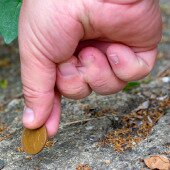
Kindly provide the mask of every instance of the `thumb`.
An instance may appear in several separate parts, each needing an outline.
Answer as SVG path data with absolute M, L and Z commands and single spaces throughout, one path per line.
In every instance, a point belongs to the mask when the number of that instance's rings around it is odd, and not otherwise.
M 40 4 L 36 4 L 41 1 L 38 1 L 33 7 L 31 1 L 23 1 L 23 3 L 20 15 L 19 24 L 19 43 L 21 66 L 21 75 L 23 87 L 23 92 L 25 100 L 25 107 L 23 115 L 23 122 L 24 126 L 30 129 L 34 129 L 39 127 L 46 123 L 51 113 L 53 108 L 55 95 L 54 93 L 54 89 L 56 77 L 56 67 L 55 63 L 50 60 L 47 56 L 49 52 L 48 48 L 45 48 L 44 44 L 46 44 L 46 47 L 49 47 L 49 43 L 47 42 L 45 38 L 46 33 L 40 34 L 42 30 L 37 30 L 37 27 L 44 28 L 42 22 L 41 15 L 41 8 L 39 11 L 36 7 Z M 43 44 L 44 41 L 48 43 Z
M 26 46 L 24 50 L 20 49 L 21 59 L 21 74 L 23 86 L 23 91 L 25 99 L 25 104 L 26 104 L 23 115 L 23 122 L 26 127 L 31 129 L 33 128 L 37 128 L 41 126 L 45 123 L 53 109 L 54 99 L 55 94 L 54 93 L 54 89 L 56 77 L 56 67 L 54 63 L 49 60 L 45 57 L 41 56 L 41 57 L 34 56 L 26 50 Z

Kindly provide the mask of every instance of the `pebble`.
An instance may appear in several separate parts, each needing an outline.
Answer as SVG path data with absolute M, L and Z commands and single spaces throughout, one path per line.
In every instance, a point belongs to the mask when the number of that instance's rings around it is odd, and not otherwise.
M 157 97 L 157 100 L 163 101 L 167 99 L 168 97 L 168 95 L 164 95 L 166 96 Z
M 95 127 L 93 126 L 88 126 L 84 129 L 89 130 L 91 130 Z
M 148 101 L 143 102 L 140 106 L 137 106 L 139 107 L 134 110 L 136 112 L 140 110 L 147 109 L 149 106 L 150 102 Z
M 5 164 L 5 162 L 4 161 L 0 159 L 0 170 L 4 168 Z
M 169 83 L 170 81 L 170 77 L 163 77 L 162 80 L 164 83 Z

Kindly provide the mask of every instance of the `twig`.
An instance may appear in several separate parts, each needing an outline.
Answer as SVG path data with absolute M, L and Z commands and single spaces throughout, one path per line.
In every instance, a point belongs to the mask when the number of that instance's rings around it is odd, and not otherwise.
M 78 125 L 76 124 L 81 124 L 91 121 L 98 119 L 100 119 L 113 117 L 116 115 L 109 115 L 111 116 L 106 115 L 108 116 L 103 116 L 99 117 L 91 118 L 80 120 L 75 121 L 66 123 L 66 124 L 61 125 L 62 128 L 67 126 Z M 122 117 L 120 116 L 115 116 L 118 117 Z

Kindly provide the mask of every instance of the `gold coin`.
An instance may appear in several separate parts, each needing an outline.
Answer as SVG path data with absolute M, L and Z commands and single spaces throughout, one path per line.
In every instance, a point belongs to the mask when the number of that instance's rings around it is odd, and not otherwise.
M 24 128 L 22 135 L 22 139 L 21 141 L 23 150 L 27 153 L 30 154 L 36 154 L 40 152 L 44 147 L 46 143 L 47 139 L 47 131 L 45 125 L 37 129 L 30 129 Z

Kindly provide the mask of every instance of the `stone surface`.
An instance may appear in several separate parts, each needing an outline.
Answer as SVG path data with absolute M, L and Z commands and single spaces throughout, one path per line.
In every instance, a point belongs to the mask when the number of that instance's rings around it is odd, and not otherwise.
M 66 169 L 71 170 L 75 170 L 79 164 L 88 164 L 93 170 L 139 170 L 143 169 L 147 170 L 147 168 L 144 164 L 143 159 L 149 155 L 158 154 L 163 154 L 170 158 L 170 109 L 165 109 L 164 115 L 162 115 L 146 138 L 129 150 L 125 150 L 124 152 L 116 152 L 113 146 L 109 145 L 101 145 L 101 142 L 109 132 L 122 127 L 121 122 L 121 117 L 128 115 L 139 106 L 145 102 L 153 100 L 164 100 L 170 98 L 170 88 L 169 83 L 162 81 L 162 77 L 170 77 L 170 76 L 167 72 L 162 76 L 158 76 L 162 72 L 170 67 L 170 6 L 166 5 L 170 2 L 165 0 L 160 4 L 163 12 L 164 28 L 164 37 L 159 47 L 159 55 L 157 64 L 152 74 L 145 79 L 141 81 L 141 86 L 127 93 L 123 92 L 109 96 L 101 96 L 94 94 L 85 99 L 78 101 L 68 100 L 63 97 L 62 104 L 62 115 L 60 128 L 59 132 L 53 140 L 54 146 L 45 149 L 37 155 L 31 157 L 22 152 L 20 148 L 21 144 L 20 143 L 22 128 L 21 116 L 23 107 L 23 99 L 21 93 L 20 73 L 19 69 L 18 52 L 17 44 L 13 44 L 10 46 L 1 45 L 2 49 L 0 53 L 0 58 L 8 59 L 10 64 L 6 66 L 0 67 L 0 80 L 5 79 L 9 82 L 6 89 L 0 89 L 0 159 L 5 163 L 3 170 L 28 170 L 43 170 L 54 169 L 61 170 Z M 2 123 L 6 127 L 3 131 L 1 127 Z M 157 104 L 152 107 L 158 108 Z
M 4 161 L 0 159 L 0 170 L 4 168 L 5 164 L 5 162 Z

